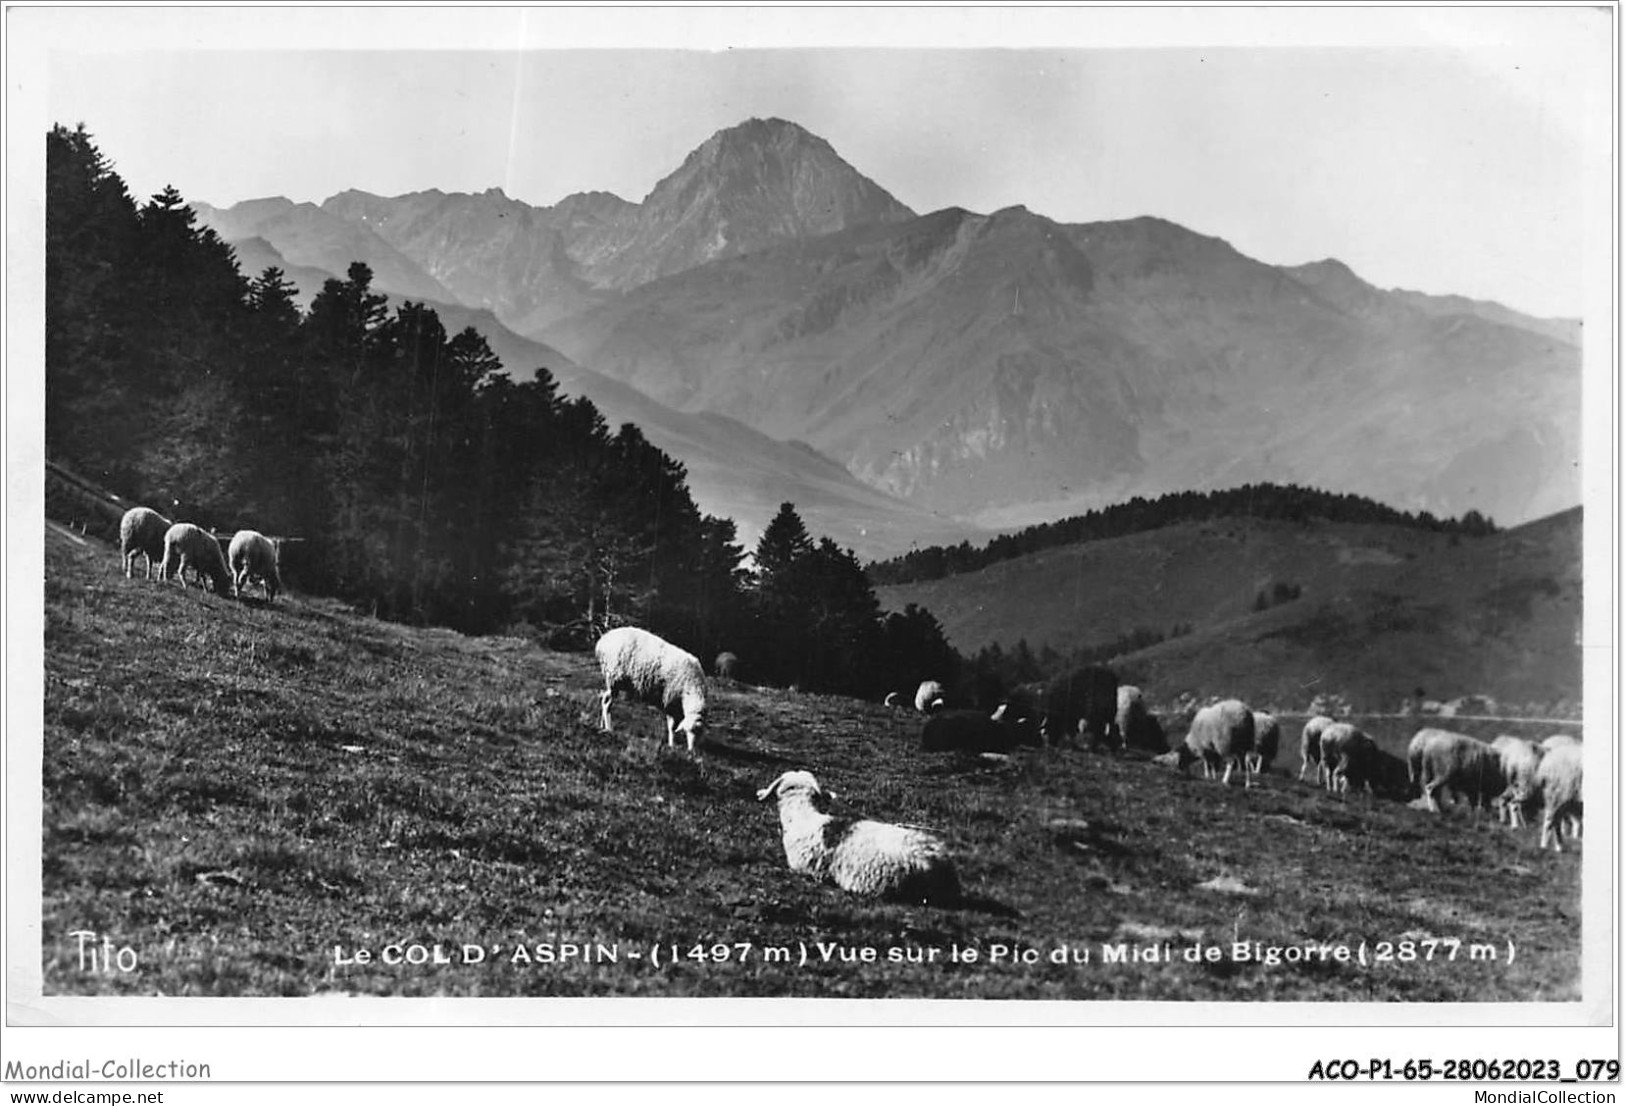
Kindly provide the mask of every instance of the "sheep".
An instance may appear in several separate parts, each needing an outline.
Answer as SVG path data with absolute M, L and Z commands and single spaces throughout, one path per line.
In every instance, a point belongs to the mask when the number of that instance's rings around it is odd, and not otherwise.
M 1162 753 L 1167 750 L 1166 736 L 1157 717 L 1147 709 L 1141 689 L 1131 685 L 1120 685 L 1117 690 L 1116 728 L 1125 746 Z
M 1300 753 L 1301 764 L 1298 778 L 1301 783 L 1311 763 L 1316 769 L 1316 786 L 1320 785 L 1323 781 L 1324 768 L 1321 762 L 1321 736 L 1325 729 L 1335 723 L 1333 718 L 1323 715 L 1315 715 L 1308 720 L 1302 730 Z
M 1193 760 L 1202 759 L 1205 778 L 1214 778 L 1220 763 L 1224 764 L 1223 782 L 1227 787 L 1238 764 L 1243 768 L 1244 787 L 1252 787 L 1252 773 L 1246 761 L 1254 746 L 1255 726 L 1253 712 L 1239 700 L 1229 699 L 1203 708 L 1197 712 L 1182 745 L 1176 751 L 1178 767 L 1183 771 Z
M 1381 774 L 1378 763 L 1381 752 L 1370 736 L 1350 723 L 1334 722 L 1321 732 L 1319 741 L 1321 769 L 1324 773 L 1327 792 L 1346 793 L 1352 787 L 1363 786 L 1367 792 L 1375 793 Z
M 1120 738 L 1116 722 L 1118 679 L 1110 670 L 1096 666 L 1087 666 L 1047 682 L 1022 685 L 1013 690 L 1007 700 L 1022 714 L 1035 718 L 1046 744 L 1053 744 L 1077 734 L 1092 744 L 1097 743 L 1116 744 Z
M 777 796 L 785 856 L 792 870 L 832 880 L 838 887 L 855 894 L 946 906 L 956 905 L 962 898 L 959 877 L 944 840 L 921 827 L 833 817 L 819 809 L 823 791 L 810 771 L 787 771 L 756 793 L 759 803 Z
M 601 696 L 601 729 L 612 733 L 610 705 L 616 690 L 624 690 L 640 701 L 661 707 L 666 719 L 669 747 L 675 747 L 675 735 L 679 730 L 686 734 L 688 753 L 693 754 L 703 724 L 707 689 L 703 670 L 697 658 L 650 632 L 630 626 L 608 630 L 596 643 L 595 652 L 605 684 Z
M 176 523 L 167 530 L 164 537 L 164 556 L 160 572 L 160 579 L 169 580 L 172 575 L 178 577 L 184 589 L 186 585 L 184 571 L 190 568 L 212 583 L 216 594 L 236 596 L 236 588 L 224 554 L 217 539 L 213 535 L 190 523 Z
M 1445 786 L 1466 797 L 1475 810 L 1480 809 L 1504 791 L 1506 785 L 1499 756 L 1489 745 L 1470 736 L 1427 727 L 1413 737 L 1408 750 L 1410 782 L 1420 787 L 1427 809 L 1439 814 L 1438 791 Z
M 738 657 L 732 652 L 725 651 L 718 654 L 714 661 L 714 673 L 719 678 L 733 679 L 737 678 L 739 663 Z
M 1580 739 L 1568 734 L 1559 733 L 1548 736 L 1541 743 L 1541 747 L 1546 751 L 1550 751 L 1555 748 L 1563 745 L 1576 746 L 1581 744 Z
M 1572 836 L 1578 838 L 1583 814 L 1583 751 L 1578 743 L 1557 745 L 1542 757 L 1535 774 L 1534 789 L 1544 807 L 1539 847 L 1544 850 L 1550 840 L 1556 852 L 1561 853 L 1565 827 L 1569 829 Z
M 1269 772 L 1278 753 L 1280 742 L 1280 726 L 1275 716 L 1266 712 L 1254 711 L 1255 738 L 1253 751 L 1249 755 L 1248 769 L 1253 774 L 1264 774 Z
M 1499 756 L 1506 787 L 1500 796 L 1500 819 L 1515 828 L 1526 824 L 1525 806 L 1534 790 L 1536 772 L 1545 750 L 1531 741 L 1514 736 L 1504 735 L 1495 738 L 1489 745 Z
M 265 591 L 268 602 L 273 601 L 281 588 L 278 566 L 278 548 L 269 538 L 255 530 L 240 530 L 232 537 L 228 550 L 228 559 L 237 593 L 242 595 L 251 579 L 258 579 Z
M 974 710 L 937 710 L 927 717 L 921 729 L 921 748 L 931 752 L 957 750 L 976 752 L 1005 752 L 1019 743 L 1019 721 L 1008 718 L 1002 706 L 993 716 Z
M 945 690 L 940 682 L 933 680 L 926 680 L 919 685 L 915 697 L 915 708 L 919 713 L 927 714 L 945 704 Z
M 165 553 L 164 538 L 172 523 L 157 512 L 145 507 L 139 506 L 130 509 L 122 516 L 120 527 L 120 545 L 126 578 L 133 578 L 133 563 L 138 555 L 145 557 L 145 578 L 150 581 L 155 564 L 161 566 Z

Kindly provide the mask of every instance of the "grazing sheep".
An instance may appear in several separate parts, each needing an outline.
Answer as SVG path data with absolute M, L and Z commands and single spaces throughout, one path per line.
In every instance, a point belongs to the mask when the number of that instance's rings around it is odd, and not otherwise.
M 217 539 L 199 527 L 189 523 L 178 523 L 167 529 L 164 539 L 164 555 L 159 578 L 167 580 L 174 576 L 179 578 L 182 588 L 186 587 L 185 570 L 190 568 L 212 583 L 215 593 L 223 595 L 236 595 L 235 585 L 224 554 Z
M 1334 719 L 1324 715 L 1315 715 L 1308 720 L 1303 728 L 1300 749 L 1301 764 L 1298 779 L 1302 781 L 1311 764 L 1315 765 L 1317 786 L 1322 783 L 1324 770 L 1321 760 L 1321 737 L 1326 728 L 1334 724 Z
M 692 754 L 702 727 L 706 703 L 706 682 L 701 665 L 695 657 L 650 632 L 632 627 L 622 627 L 606 632 L 596 643 L 595 651 L 605 683 L 601 696 L 601 728 L 606 732 L 612 731 L 610 705 L 616 690 L 625 690 L 638 700 L 660 707 L 665 715 L 668 732 L 668 746 L 675 746 L 675 735 L 679 730 L 686 734 L 688 751 Z
M 1089 744 L 1104 743 L 1110 745 L 1118 743 L 1120 738 L 1116 722 L 1118 679 L 1109 669 L 1089 665 L 1047 682 L 1022 685 L 1013 690 L 1007 699 L 1019 713 L 1035 719 L 1046 744 L 1055 744 L 1079 734 Z
M 1167 751 L 1166 736 L 1157 718 L 1146 707 L 1141 689 L 1131 685 L 1120 685 L 1117 690 L 1117 705 L 1115 725 L 1125 747 L 1141 749 L 1161 754 Z
M 1248 769 L 1254 774 L 1264 774 L 1269 772 L 1278 753 L 1280 744 L 1280 725 L 1274 715 L 1264 712 L 1254 711 L 1255 738 L 1253 751 L 1249 755 Z
M 165 535 L 172 524 L 169 520 L 149 508 L 138 506 L 130 509 L 123 515 L 120 525 L 120 546 L 126 577 L 133 578 L 133 563 L 138 555 L 145 557 L 145 578 L 151 580 L 154 566 L 161 566 L 165 553 Z
M 1535 775 L 1545 750 L 1531 741 L 1510 735 L 1501 735 L 1489 744 L 1500 758 L 1502 771 L 1507 786 L 1499 797 L 1501 820 L 1516 828 L 1526 824 L 1525 807 L 1535 788 Z
M 1420 787 L 1427 809 L 1440 813 L 1437 794 L 1443 786 L 1466 798 L 1475 810 L 1485 808 L 1506 789 L 1499 756 L 1489 745 L 1470 736 L 1427 727 L 1413 737 L 1408 750 L 1409 775 L 1412 784 Z
M 977 710 L 937 710 L 927 717 L 921 729 L 921 748 L 931 752 L 956 750 L 975 752 L 1006 752 L 1018 743 L 1018 721 L 1008 718 L 1002 709 L 992 716 Z
M 814 775 L 803 770 L 784 773 L 756 794 L 760 803 L 777 796 L 785 856 L 791 869 L 831 880 L 842 889 L 856 894 L 948 906 L 961 902 L 961 890 L 957 872 L 943 840 L 920 827 L 832 817 L 820 810 L 822 791 Z
M 1575 839 L 1579 837 L 1583 814 L 1583 752 L 1581 746 L 1577 744 L 1558 744 L 1543 756 L 1536 770 L 1534 791 L 1544 807 L 1539 847 L 1543 850 L 1551 840 L 1555 851 L 1561 853 L 1565 827 Z
M 925 714 L 943 706 L 945 701 L 945 690 L 940 682 L 933 680 L 925 680 L 918 686 L 914 702 L 916 710 L 920 713 Z
M 1238 765 L 1242 767 L 1245 787 L 1252 787 L 1252 773 L 1247 763 L 1248 756 L 1253 750 L 1255 735 L 1254 713 L 1240 700 L 1230 699 L 1203 708 L 1197 712 L 1182 745 L 1176 750 L 1178 765 L 1182 771 L 1193 761 L 1202 759 L 1205 778 L 1214 778 L 1220 764 L 1224 764 L 1223 783 L 1228 787 L 1233 771 Z
M 738 657 L 731 652 L 725 651 L 718 654 L 714 661 L 714 673 L 719 678 L 736 679 L 738 674 L 739 662 Z
M 250 579 L 258 579 L 265 591 L 268 602 L 274 600 L 281 587 L 278 569 L 278 549 L 272 541 L 261 533 L 251 530 L 239 530 L 229 543 L 228 558 L 235 587 L 239 595 L 244 594 Z
M 1320 737 L 1320 762 L 1328 792 L 1345 793 L 1352 787 L 1363 786 L 1367 792 L 1375 793 L 1378 780 L 1377 761 L 1380 750 L 1370 736 L 1350 723 L 1334 722 L 1322 731 Z

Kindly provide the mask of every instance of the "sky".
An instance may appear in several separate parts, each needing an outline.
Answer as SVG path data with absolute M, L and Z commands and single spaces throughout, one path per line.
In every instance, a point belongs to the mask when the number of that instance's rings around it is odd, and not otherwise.
M 534 205 L 597 188 L 637 201 L 713 132 L 755 116 L 788 118 L 826 139 L 851 164 L 919 213 L 954 205 L 983 213 L 1018 204 L 1064 223 L 1159 215 L 1276 265 L 1338 257 L 1375 285 L 1488 298 L 1537 315 L 1580 315 L 1590 241 L 1609 230 L 1611 11 L 1604 9 L 1275 8 L 951 9 L 475 9 L 40 9 L 8 10 L 8 60 L 35 118 L 9 118 L 8 148 L 56 123 L 83 123 L 138 199 L 173 184 L 186 198 L 221 206 L 273 194 L 315 203 L 349 187 L 389 196 L 417 190 L 480 191 L 493 186 Z

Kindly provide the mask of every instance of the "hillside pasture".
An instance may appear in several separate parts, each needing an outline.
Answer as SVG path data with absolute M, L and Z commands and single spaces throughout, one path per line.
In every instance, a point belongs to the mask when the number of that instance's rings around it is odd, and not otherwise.
M 1287 717 L 1277 770 L 1250 791 L 1161 768 L 1143 758 L 1024 748 L 1008 759 L 919 752 L 919 716 L 860 701 L 724 683 L 713 686 L 706 746 L 698 759 L 664 749 L 664 726 L 654 709 L 617 702 L 614 735 L 596 730 L 597 674 L 589 656 L 552 653 L 515 638 L 473 638 L 382 622 L 294 592 L 269 608 L 122 575 L 114 548 L 53 529 L 46 531 L 41 953 L 46 995 L 293 996 L 679 996 L 1228 1001 L 1565 1001 L 1579 998 L 1580 857 L 1538 852 L 1535 831 L 1513 832 L 1489 819 L 1434 818 L 1393 802 L 1337 798 L 1295 781 L 1297 719 Z M 971 900 L 958 910 L 866 901 L 787 870 L 776 811 L 753 793 L 790 768 L 810 769 L 836 795 L 831 813 L 929 825 L 949 839 Z M 1364 949 L 1366 960 L 1266 962 L 1235 957 L 1235 943 Z M 134 971 L 84 970 L 77 932 L 91 932 L 138 957 Z M 416 946 L 424 963 L 385 963 Z M 561 961 L 565 945 L 589 951 Z

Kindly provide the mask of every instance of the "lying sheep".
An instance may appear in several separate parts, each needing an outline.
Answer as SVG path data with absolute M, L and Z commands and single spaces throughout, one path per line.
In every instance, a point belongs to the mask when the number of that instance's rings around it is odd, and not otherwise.
M 1334 724 L 1334 719 L 1323 715 L 1316 715 L 1308 720 L 1302 730 L 1300 753 L 1301 762 L 1298 780 L 1302 781 L 1311 764 L 1315 765 L 1317 786 L 1323 782 L 1324 769 L 1321 762 L 1321 737 L 1326 728 Z
M 145 579 L 150 580 L 155 566 L 161 566 L 165 553 L 165 535 L 172 524 L 169 520 L 149 508 L 138 506 L 130 509 L 123 515 L 120 525 L 120 545 L 126 578 L 133 578 L 133 563 L 138 555 L 145 557 Z
M 1115 725 L 1125 747 L 1141 749 L 1161 754 L 1167 750 L 1166 736 L 1158 719 L 1146 707 L 1141 689 L 1131 685 L 1120 685 L 1117 690 L 1117 705 Z
M 1489 745 L 1470 736 L 1427 727 L 1416 734 L 1409 745 L 1408 758 L 1410 781 L 1421 789 L 1422 797 L 1429 811 L 1439 813 L 1441 809 L 1436 796 L 1441 788 L 1448 787 L 1455 793 L 1466 797 L 1475 810 L 1485 808 L 1506 789 L 1499 756 Z
M 190 523 L 179 523 L 171 526 L 164 535 L 164 556 L 159 577 L 164 580 L 178 576 L 183 589 L 186 585 L 185 571 L 189 568 L 211 583 L 216 594 L 235 596 L 236 592 L 232 575 L 218 541 L 213 535 Z
M 1579 743 L 1558 745 L 1545 753 L 1536 769 L 1533 792 L 1544 808 L 1539 846 L 1543 850 L 1551 840 L 1555 851 L 1561 852 L 1565 828 L 1577 839 L 1580 835 L 1583 812 L 1583 752 Z
M 961 902 L 959 877 L 944 841 L 920 827 L 832 817 L 820 809 L 823 793 L 815 777 L 807 771 L 792 771 L 783 774 L 756 793 L 759 803 L 777 796 L 785 856 L 791 869 L 831 880 L 839 887 L 855 894 L 948 906 Z
M 1269 772 L 1278 753 L 1280 742 L 1280 725 L 1274 715 L 1264 712 L 1254 711 L 1254 724 L 1255 734 L 1253 751 L 1249 754 L 1248 768 L 1252 774 L 1264 774 Z
M 1516 828 L 1526 824 L 1525 808 L 1535 788 L 1535 776 L 1545 750 L 1531 741 L 1510 735 L 1503 735 L 1495 738 L 1489 745 L 1500 758 L 1502 773 L 1506 781 L 1506 787 L 1499 797 L 1501 820 Z
M 914 702 L 916 710 L 920 713 L 925 714 L 943 706 L 945 701 L 945 690 L 940 682 L 933 680 L 925 680 L 918 686 Z
M 595 651 L 605 684 L 601 696 L 601 729 L 612 732 L 610 705 L 616 690 L 624 690 L 640 701 L 661 707 L 666 719 L 669 747 L 674 747 L 678 730 L 686 734 L 688 752 L 693 753 L 701 730 L 706 706 L 706 681 L 698 659 L 652 633 L 632 626 L 610 630 L 597 641 Z
M 237 593 L 243 595 L 251 578 L 259 580 L 266 593 L 268 602 L 273 601 L 281 588 L 278 566 L 278 547 L 263 534 L 252 530 L 238 530 L 229 544 L 228 559 Z
M 1182 745 L 1176 750 L 1178 766 L 1183 771 L 1193 760 L 1202 759 L 1205 778 L 1214 778 L 1220 764 L 1224 764 L 1223 783 L 1228 786 L 1236 766 L 1242 767 L 1245 787 L 1252 787 L 1252 773 L 1247 764 L 1248 755 L 1254 750 L 1255 726 L 1253 713 L 1241 700 L 1229 699 L 1203 708 L 1197 712 Z
M 1006 752 L 1018 744 L 1019 726 L 1016 720 L 1008 717 L 1002 709 L 992 716 L 976 710 L 938 709 L 925 719 L 921 729 L 921 748 L 926 751 Z

